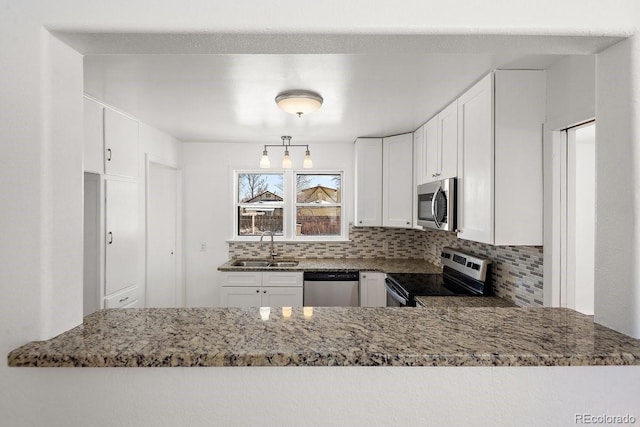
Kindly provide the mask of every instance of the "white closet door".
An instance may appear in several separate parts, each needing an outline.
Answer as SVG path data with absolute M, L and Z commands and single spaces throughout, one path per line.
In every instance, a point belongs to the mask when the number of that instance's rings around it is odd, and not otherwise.
M 155 163 L 149 163 L 148 180 L 147 221 L 147 264 L 146 307 L 176 307 L 180 305 L 181 301 L 176 284 L 177 236 L 177 170 Z
M 105 209 L 106 221 L 105 240 L 106 252 L 105 275 L 105 295 L 109 295 L 137 283 L 138 261 L 138 246 L 137 183 L 113 180 L 106 180 L 106 205 Z

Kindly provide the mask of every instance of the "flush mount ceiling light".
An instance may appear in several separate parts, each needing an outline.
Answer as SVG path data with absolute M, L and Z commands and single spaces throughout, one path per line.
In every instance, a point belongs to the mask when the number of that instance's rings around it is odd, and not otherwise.
M 292 164 L 289 152 L 289 148 L 294 147 L 306 147 L 305 157 L 303 163 L 303 169 L 312 168 L 312 161 L 308 145 L 298 144 L 291 144 L 291 136 L 281 136 L 282 141 L 282 145 L 272 144 L 264 145 L 263 153 L 260 162 L 260 169 L 267 169 L 271 167 L 271 164 L 268 155 L 267 147 L 280 147 L 284 148 L 284 157 L 282 161 L 282 168 L 287 169 L 291 168 Z
M 319 109 L 323 102 L 323 98 L 316 92 L 305 90 L 290 90 L 281 93 L 276 96 L 275 101 L 280 109 L 288 113 L 297 115 L 300 117 L 304 114 L 309 114 Z

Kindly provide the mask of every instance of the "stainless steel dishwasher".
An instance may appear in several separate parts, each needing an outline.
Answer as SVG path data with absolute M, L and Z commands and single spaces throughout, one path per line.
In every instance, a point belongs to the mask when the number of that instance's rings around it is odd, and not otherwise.
M 359 273 L 356 271 L 320 271 L 318 272 L 304 272 L 304 281 L 303 305 L 319 307 L 326 306 L 350 306 L 354 307 L 359 306 Z

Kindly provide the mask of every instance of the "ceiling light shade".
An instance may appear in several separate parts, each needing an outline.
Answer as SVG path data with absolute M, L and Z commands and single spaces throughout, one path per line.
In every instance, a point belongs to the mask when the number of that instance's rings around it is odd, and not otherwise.
M 318 93 L 306 90 L 290 90 L 278 94 L 275 100 L 279 108 L 288 113 L 297 115 L 300 117 L 304 114 L 308 114 L 317 110 L 322 106 L 323 98 Z
M 305 156 L 303 162 L 303 168 L 308 169 L 313 167 L 312 159 L 310 153 L 311 152 L 307 149 L 305 153 Z
M 285 152 L 284 157 L 282 161 L 282 168 L 286 169 L 290 169 L 292 166 L 292 164 L 288 149 L 285 149 Z
M 260 168 L 262 169 L 266 169 L 270 168 L 270 160 L 268 156 L 268 153 L 265 146 L 265 151 L 264 149 L 263 154 L 260 161 Z

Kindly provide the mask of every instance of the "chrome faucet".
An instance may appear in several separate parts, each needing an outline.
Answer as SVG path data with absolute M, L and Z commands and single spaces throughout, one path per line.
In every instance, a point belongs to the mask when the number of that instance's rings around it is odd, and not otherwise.
M 260 238 L 259 247 L 262 248 L 263 244 L 263 239 L 265 235 L 270 235 L 270 256 L 272 261 L 275 261 L 275 257 L 278 255 L 275 251 L 274 244 L 274 232 L 272 231 L 265 231 L 267 232 L 263 232 Z

